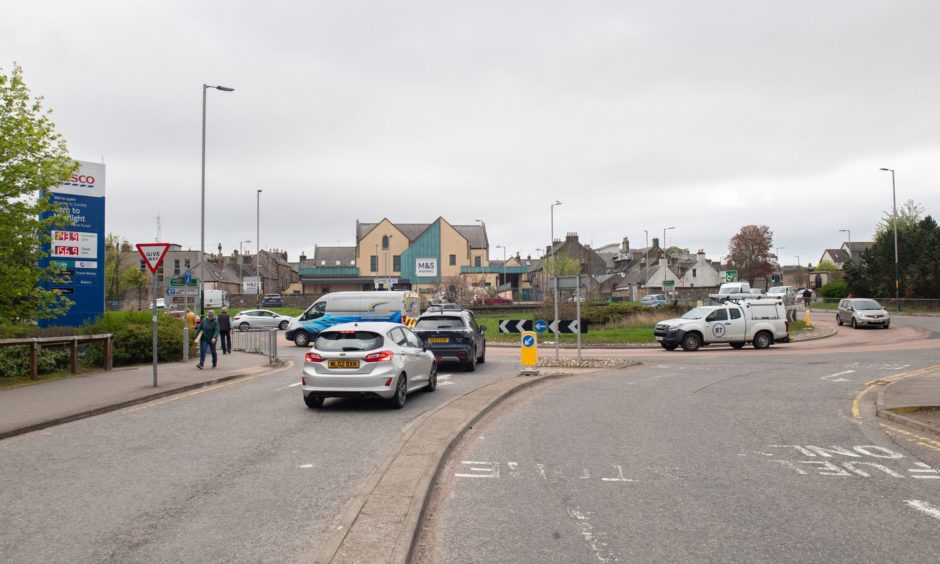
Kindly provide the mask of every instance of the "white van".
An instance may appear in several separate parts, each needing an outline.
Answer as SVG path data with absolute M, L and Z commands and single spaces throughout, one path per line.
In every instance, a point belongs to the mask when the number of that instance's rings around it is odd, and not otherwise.
M 222 290 L 206 289 L 204 292 L 204 308 L 213 308 L 217 309 L 223 307 L 228 307 L 229 303 L 227 292 Z
M 420 315 L 420 300 L 418 294 L 410 291 L 360 291 L 358 292 L 336 292 L 323 295 L 303 313 L 292 320 L 285 334 L 287 339 L 294 342 L 296 346 L 306 346 L 319 335 L 321 331 L 335 324 L 358 321 L 384 321 L 402 323 L 412 328 Z

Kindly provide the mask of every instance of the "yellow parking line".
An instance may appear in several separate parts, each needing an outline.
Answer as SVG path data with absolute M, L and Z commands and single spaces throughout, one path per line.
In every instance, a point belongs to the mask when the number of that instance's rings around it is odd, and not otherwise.
M 226 387 L 249 381 L 257 378 L 257 376 L 248 376 L 236 380 L 220 383 L 202 388 L 182 394 L 176 395 L 160 400 L 156 400 L 143 405 L 129 408 L 125 411 L 132 412 L 139 410 L 147 409 L 165 404 L 170 402 L 195 396 L 204 393 L 217 390 Z
M 857 419 L 860 417 L 859 404 L 861 398 L 873 388 L 880 385 L 886 384 L 918 375 L 923 373 L 940 369 L 940 364 L 927 367 L 912 371 L 870 381 L 865 383 L 865 389 L 857 394 L 852 404 L 852 416 Z
M 897 428 L 884 423 L 880 424 L 886 433 L 897 435 L 911 442 L 914 442 L 930 449 L 940 452 L 940 441 L 935 440 L 917 433 Z

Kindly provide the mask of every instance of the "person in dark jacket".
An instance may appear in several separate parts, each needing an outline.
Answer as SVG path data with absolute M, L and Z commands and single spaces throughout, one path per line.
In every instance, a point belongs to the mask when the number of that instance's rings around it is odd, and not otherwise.
M 231 353 L 232 349 L 231 344 L 231 320 L 226 307 L 222 307 L 218 319 L 220 331 L 221 347 L 223 355 Z
M 217 367 L 217 357 L 216 346 L 220 333 L 219 322 L 215 314 L 214 310 L 209 310 L 196 329 L 201 332 L 200 345 L 200 359 L 197 365 L 197 369 L 203 369 L 207 350 L 211 352 L 212 364 L 212 368 Z

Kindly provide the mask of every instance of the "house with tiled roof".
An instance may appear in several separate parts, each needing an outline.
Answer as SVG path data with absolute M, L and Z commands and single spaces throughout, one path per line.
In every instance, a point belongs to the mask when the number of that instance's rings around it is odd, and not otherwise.
M 860 262 L 862 253 L 874 243 L 870 242 L 844 242 L 840 248 L 836 249 L 826 249 L 823 253 L 819 262 L 828 261 L 832 263 L 840 269 L 842 269 L 845 263 L 851 260 L 856 263 Z

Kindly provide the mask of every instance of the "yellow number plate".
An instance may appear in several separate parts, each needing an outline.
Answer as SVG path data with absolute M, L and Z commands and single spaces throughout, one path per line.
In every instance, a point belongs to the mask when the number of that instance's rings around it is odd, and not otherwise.
M 329 360 L 328 363 L 328 368 L 348 368 L 355 369 L 359 368 L 359 360 Z
M 428 339 L 429 344 L 430 343 L 447 343 L 449 342 L 449 338 L 445 337 L 432 337 Z

